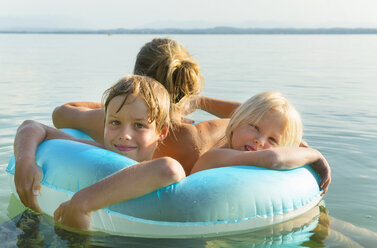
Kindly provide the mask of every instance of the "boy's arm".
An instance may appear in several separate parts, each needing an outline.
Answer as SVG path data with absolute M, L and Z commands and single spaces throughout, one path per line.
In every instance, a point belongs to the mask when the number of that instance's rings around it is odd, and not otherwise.
M 155 160 L 143 162 L 126 168 L 88 187 L 81 190 L 74 195 L 71 200 L 61 204 L 54 214 L 55 221 L 61 220 L 62 225 L 77 229 L 89 229 L 90 223 L 91 212 L 119 202 L 129 200 L 144 195 L 171 184 L 179 181 L 185 177 L 185 173 L 181 165 L 175 160 L 168 157 L 164 157 Z
M 56 128 L 72 128 L 81 130 L 87 134 L 99 143 L 103 144 L 104 118 L 104 111 L 102 103 L 90 102 L 71 102 L 73 103 L 68 103 L 55 108 L 52 115 L 53 123 Z
M 315 171 L 316 170 L 322 179 L 320 186 L 323 190 L 323 193 L 325 193 L 331 181 L 331 170 L 326 160 L 319 151 L 311 148 L 297 147 L 299 148 L 283 147 L 279 147 L 275 148 L 269 149 L 254 152 L 220 148 L 218 149 L 213 149 L 206 153 L 197 161 L 191 172 L 192 173 L 211 168 L 240 165 L 251 165 L 270 169 L 281 170 L 286 170 L 296 168 L 309 163 Z
M 230 118 L 232 114 L 235 110 L 237 108 L 241 105 L 241 103 L 236 101 L 229 101 L 211 98 L 210 97 L 200 96 L 199 101 L 199 108 L 202 110 L 207 112 L 220 118 Z
M 79 140 L 61 131 L 34 121 L 27 120 L 23 122 L 17 131 L 14 143 L 15 169 L 15 174 L 14 179 L 17 192 L 23 204 L 28 207 L 36 211 L 41 212 L 41 210 L 37 202 L 36 196 L 39 195 L 39 191 L 41 187 L 40 182 L 42 178 L 42 173 L 39 167 L 36 163 L 36 159 L 35 154 L 40 143 L 46 140 L 53 139 L 66 139 L 84 142 L 84 140 Z M 94 141 L 85 141 L 85 143 L 96 145 Z

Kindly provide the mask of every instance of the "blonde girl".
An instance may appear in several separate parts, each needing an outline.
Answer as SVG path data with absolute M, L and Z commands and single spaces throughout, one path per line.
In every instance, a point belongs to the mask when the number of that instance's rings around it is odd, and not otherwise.
M 320 152 L 314 149 L 307 147 L 300 147 L 303 131 L 302 122 L 299 114 L 296 110 L 280 92 L 267 91 L 259 94 L 251 98 L 240 106 L 233 114 L 226 129 L 226 142 L 223 147 L 211 149 L 199 158 L 191 172 L 192 173 L 212 168 L 228 166 L 243 165 L 250 165 L 279 170 L 283 170 L 292 169 L 309 163 L 320 175 L 322 179 L 320 186 L 323 190 L 323 195 L 326 191 L 331 181 L 331 171 L 327 162 Z

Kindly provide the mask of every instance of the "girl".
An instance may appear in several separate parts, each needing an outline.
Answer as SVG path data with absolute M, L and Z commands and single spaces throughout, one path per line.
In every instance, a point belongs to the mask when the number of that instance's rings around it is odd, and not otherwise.
M 326 193 L 328 187 L 331 181 L 331 171 L 327 162 L 320 152 L 308 147 L 299 147 L 302 140 L 302 122 L 299 114 L 295 109 L 281 93 L 269 91 L 261 93 L 251 98 L 240 106 L 234 113 L 229 122 L 226 132 L 226 142 L 223 147 L 212 149 L 199 158 L 191 172 L 192 173 L 207 169 L 226 166 L 245 165 L 251 165 L 280 170 L 292 169 L 306 164 L 310 164 L 318 172 L 322 179 L 320 186 L 323 190 L 322 194 Z
M 163 141 L 167 135 L 169 127 L 170 98 L 167 92 L 161 84 L 150 78 L 143 76 L 129 76 L 124 78 L 107 90 L 104 94 L 105 101 L 104 106 L 105 117 L 103 145 L 92 141 L 76 139 L 61 131 L 33 121 L 25 121 L 19 128 L 15 137 L 14 150 L 16 165 L 15 181 L 26 181 L 32 184 L 27 186 L 32 188 L 35 195 L 39 195 L 40 183 L 42 174 L 35 160 L 35 155 L 38 145 L 45 140 L 54 139 L 68 139 L 91 144 L 104 148 L 128 157 L 141 163 L 127 168 L 114 175 L 107 178 L 95 187 L 95 196 L 103 194 L 102 197 L 88 199 L 94 208 L 101 208 L 120 200 L 128 200 L 145 194 L 178 181 L 185 177 L 185 172 L 179 163 L 175 160 L 167 157 L 151 160 L 158 143 Z M 28 191 L 23 188 L 17 187 L 17 192 L 25 206 L 29 207 L 41 213 L 36 197 L 28 198 Z M 79 218 L 72 226 L 78 228 L 85 227 L 89 222 Z M 80 198 L 80 194 L 76 194 L 74 199 Z M 114 189 L 117 189 L 112 193 L 107 193 Z M 102 187 L 106 184 L 110 187 Z M 80 204 L 82 208 L 86 204 Z

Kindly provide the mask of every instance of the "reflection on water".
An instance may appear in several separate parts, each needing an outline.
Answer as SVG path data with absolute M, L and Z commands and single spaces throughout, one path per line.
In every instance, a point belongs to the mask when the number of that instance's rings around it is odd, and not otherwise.
M 5 247 L 124 247 L 203 247 L 207 248 L 224 247 L 373 247 L 377 242 L 377 234 L 362 228 L 358 228 L 349 223 L 337 220 L 330 217 L 327 209 L 321 204 L 299 217 L 287 222 L 269 227 L 265 229 L 248 233 L 233 235 L 224 237 L 187 239 L 155 239 L 128 237 L 115 236 L 98 233 L 77 233 L 68 231 L 54 225 L 53 221 L 50 217 L 32 212 L 31 210 L 25 210 L 4 223 L 0 227 L 0 239 Z M 8 215 L 14 215 L 16 210 L 23 210 L 22 205 L 13 194 L 8 209 Z

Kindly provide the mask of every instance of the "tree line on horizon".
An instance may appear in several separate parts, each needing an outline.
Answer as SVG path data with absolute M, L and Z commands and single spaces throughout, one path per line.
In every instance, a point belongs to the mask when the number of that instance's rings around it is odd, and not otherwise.
M 128 34 L 377 34 L 377 28 L 246 28 L 224 27 L 215 27 L 213 28 L 208 28 L 198 29 L 200 28 L 190 29 L 169 28 L 155 29 L 148 28 L 142 29 L 122 29 L 124 28 L 112 29 L 89 30 L 81 29 L 41 29 L 32 29 L 0 30 L 0 33 L 29 33 L 52 34 Z

